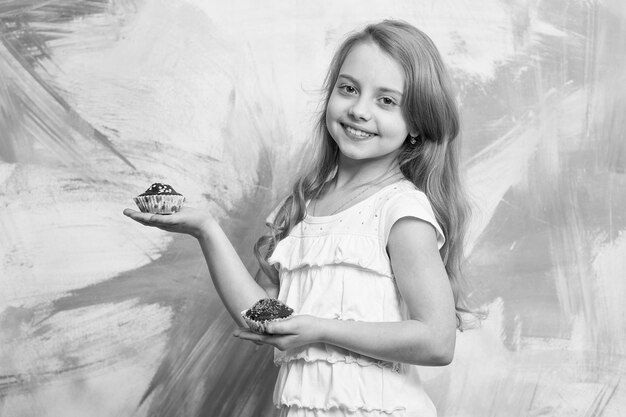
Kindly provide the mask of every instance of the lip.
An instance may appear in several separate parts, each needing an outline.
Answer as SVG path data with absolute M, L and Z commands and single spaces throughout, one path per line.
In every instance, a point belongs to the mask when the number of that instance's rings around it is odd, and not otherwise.
M 358 140 L 363 140 L 370 139 L 375 136 L 376 136 L 376 133 L 362 128 L 363 127 L 356 126 L 352 124 L 342 122 L 338 123 L 340 124 L 346 134 L 352 138 L 354 138 Z M 371 136 L 365 138 L 356 136 L 347 131 L 347 127 L 364 132 L 371 135 Z

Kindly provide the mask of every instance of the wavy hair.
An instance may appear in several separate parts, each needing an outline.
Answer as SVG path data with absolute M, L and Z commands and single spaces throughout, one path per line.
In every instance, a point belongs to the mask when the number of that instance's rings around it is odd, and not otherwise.
M 332 59 L 324 84 L 324 96 L 316 124 L 317 148 L 311 164 L 295 182 L 290 193 L 278 209 L 272 223 L 268 223 L 269 232 L 259 238 L 254 247 L 254 252 L 261 268 L 273 281 L 277 281 L 276 270 L 267 262 L 278 242 L 285 238 L 296 224 L 304 219 L 306 212 L 306 201 L 319 195 L 323 186 L 336 173 L 339 151 L 326 126 L 326 109 L 344 60 L 355 45 L 365 42 L 372 42 L 400 63 L 405 75 L 405 89 L 401 106 L 409 132 L 419 132 L 418 142 L 413 146 L 407 138 L 403 144 L 397 159 L 402 174 L 429 197 L 437 220 L 443 230 L 446 240 L 440 252 L 453 292 L 457 318 L 457 327 L 462 330 L 470 323 L 466 313 L 480 319 L 482 314 L 471 310 L 467 302 L 467 287 L 460 270 L 464 259 L 463 246 L 470 210 L 460 176 L 459 115 L 447 70 L 435 45 L 426 34 L 406 22 L 393 20 L 384 21 L 366 26 L 363 30 L 349 35 L 340 46 Z

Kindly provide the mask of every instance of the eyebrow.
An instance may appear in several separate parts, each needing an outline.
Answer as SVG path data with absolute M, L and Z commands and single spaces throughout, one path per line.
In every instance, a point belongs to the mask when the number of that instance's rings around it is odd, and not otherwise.
M 390 88 L 386 87 L 379 87 L 378 90 L 379 91 L 383 92 L 387 92 L 396 94 L 401 97 L 403 96 L 403 93 L 395 89 Z M 357 85 L 359 85 L 359 84 L 358 80 L 351 76 L 350 75 L 342 73 L 338 75 L 338 78 L 345 78 L 349 80 Z

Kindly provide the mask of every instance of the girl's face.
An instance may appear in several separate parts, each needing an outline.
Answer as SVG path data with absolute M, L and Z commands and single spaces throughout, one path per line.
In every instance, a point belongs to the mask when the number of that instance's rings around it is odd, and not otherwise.
M 405 80 L 404 73 L 399 63 L 375 44 L 370 42 L 363 42 L 354 46 L 347 56 L 341 68 L 326 109 L 326 122 L 328 130 L 344 157 L 354 160 L 387 160 L 391 162 L 397 155 L 409 132 L 401 110 Z

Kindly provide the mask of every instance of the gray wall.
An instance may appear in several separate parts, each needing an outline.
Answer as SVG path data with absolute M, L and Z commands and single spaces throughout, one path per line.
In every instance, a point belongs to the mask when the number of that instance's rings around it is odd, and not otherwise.
M 616 416 L 626 408 L 626 388 L 617 384 L 626 371 L 626 234 L 626 143 L 624 139 L 626 106 L 626 8 L 620 0 L 590 1 L 545 0 L 425 1 L 189 1 L 21 1 L 0 5 L 0 414 L 4 416 L 237 416 L 270 415 L 272 386 L 276 373 L 269 350 L 231 338 L 234 327 L 215 294 L 197 244 L 192 238 L 141 227 L 120 214 L 152 182 L 166 182 L 187 196 L 189 205 L 207 208 L 219 219 L 252 273 L 256 270 L 251 247 L 263 228 L 263 220 L 286 188 L 309 144 L 321 83 L 332 52 L 346 33 L 367 23 L 389 17 L 407 20 L 432 35 L 452 70 L 463 115 L 464 162 L 475 209 L 468 247 L 467 277 L 475 288 L 471 299 L 491 312 L 481 328 L 458 334 L 455 361 L 446 368 L 423 368 L 424 381 L 442 416 Z

